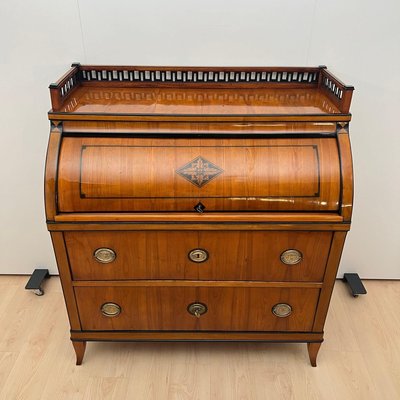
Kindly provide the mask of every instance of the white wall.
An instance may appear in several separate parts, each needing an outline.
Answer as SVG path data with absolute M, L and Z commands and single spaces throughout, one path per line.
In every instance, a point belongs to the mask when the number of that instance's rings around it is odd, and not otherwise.
M 49 126 L 46 114 L 50 106 L 47 84 L 57 79 L 75 60 L 86 64 L 176 65 L 326 65 L 344 81 L 356 87 L 352 108 L 354 117 L 351 127 L 356 183 L 355 208 L 352 230 L 349 234 L 340 272 L 354 271 L 367 278 L 400 278 L 400 214 L 399 155 L 400 145 L 397 116 L 400 109 L 400 2 L 393 0 L 378 2 L 370 0 L 274 0 L 202 0 L 152 0 L 142 1 L 37 0 L 33 2 L 14 0 L 0 2 L 0 56 L 1 186 L 0 273 L 30 273 L 35 266 L 47 266 L 54 274 L 56 270 L 49 237 L 45 227 L 43 205 L 43 169 Z

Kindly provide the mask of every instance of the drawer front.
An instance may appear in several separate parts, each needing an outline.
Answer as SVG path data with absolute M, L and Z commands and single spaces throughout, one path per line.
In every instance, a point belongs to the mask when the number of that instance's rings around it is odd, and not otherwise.
M 65 232 L 65 239 L 74 280 L 164 279 L 241 280 L 296 281 L 322 281 L 332 236 L 332 232 L 238 231 L 161 231 L 107 232 Z M 116 258 L 106 263 L 96 260 L 95 254 L 97 249 L 110 249 Z M 296 250 L 301 257 L 300 261 L 289 257 L 289 261 L 296 263 L 287 265 L 281 255 L 288 250 Z
M 117 287 L 106 286 L 102 287 L 74 287 L 83 330 L 181 330 L 198 331 L 204 330 L 227 331 L 311 331 L 319 293 L 319 289 L 301 288 L 254 288 L 232 287 L 187 287 L 181 286 L 157 287 L 153 286 Z M 205 313 L 200 309 L 198 317 L 190 313 L 189 308 L 193 313 L 194 304 L 199 304 L 206 309 Z M 275 308 L 275 312 L 292 312 L 287 317 L 277 316 L 272 311 L 277 304 L 284 304 Z

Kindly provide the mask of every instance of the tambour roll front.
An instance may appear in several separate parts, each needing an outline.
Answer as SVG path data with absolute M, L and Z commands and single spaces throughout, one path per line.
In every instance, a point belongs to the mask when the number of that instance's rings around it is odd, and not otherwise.
M 351 117 L 349 110 L 353 88 L 342 83 L 324 68 L 276 67 L 247 68 L 84 66 L 75 64 L 57 83 L 50 85 L 52 108 L 49 114 L 51 128 L 46 165 L 45 192 L 47 225 L 52 238 L 71 327 L 71 337 L 79 365 L 82 361 L 87 341 L 108 340 L 187 340 L 307 342 L 311 363 L 315 367 L 317 354 L 323 339 L 323 328 L 346 234 L 350 227 L 353 187 L 351 155 L 348 128 Z

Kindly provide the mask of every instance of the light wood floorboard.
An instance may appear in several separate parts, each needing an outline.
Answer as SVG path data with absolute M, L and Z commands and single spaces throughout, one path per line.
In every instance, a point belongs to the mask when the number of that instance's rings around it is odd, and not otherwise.
M 327 400 L 397 400 L 400 396 L 400 281 L 364 281 L 368 294 L 355 299 L 349 295 L 344 283 L 337 281 L 325 330 L 325 340 L 319 353 L 316 369 L 309 366 L 306 344 L 219 343 L 88 343 L 83 365 L 75 367 L 75 356 L 69 340 L 69 328 L 59 280 L 54 276 L 45 284 L 45 296 L 39 297 L 23 289 L 28 277 L 20 276 L 0 276 L 0 400 L 11 400 L 75 400 L 130 399 L 149 400 L 230 399 L 251 400 L 255 399 L 282 400 L 288 399 Z

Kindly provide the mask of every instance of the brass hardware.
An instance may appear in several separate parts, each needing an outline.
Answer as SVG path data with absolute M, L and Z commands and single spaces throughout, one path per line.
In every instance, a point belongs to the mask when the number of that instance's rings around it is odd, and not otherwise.
M 288 317 L 292 312 L 292 308 L 289 304 L 283 303 L 279 303 L 275 305 L 274 305 L 272 309 L 273 314 L 278 317 L 285 318 L 283 317 Z
M 293 265 L 297 264 L 301 262 L 303 258 L 303 256 L 301 252 L 295 249 L 288 249 L 282 253 L 280 257 L 281 261 L 282 262 L 287 265 Z
M 121 312 L 121 308 L 118 304 L 110 302 L 108 303 L 104 303 L 101 307 L 101 311 L 104 316 L 109 317 L 113 317 L 118 316 Z
M 201 263 L 207 261 L 209 257 L 209 255 L 207 251 L 203 249 L 197 248 L 199 249 L 194 249 L 189 252 L 188 256 L 191 261 L 197 263 Z
M 105 263 L 110 263 L 114 261 L 116 257 L 116 252 L 109 248 L 97 248 L 94 253 L 94 257 L 97 262 L 107 264 Z
M 205 304 L 199 303 L 191 303 L 187 308 L 188 312 L 193 315 L 199 318 L 208 311 L 207 307 Z

